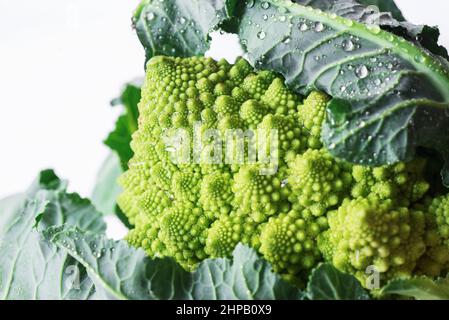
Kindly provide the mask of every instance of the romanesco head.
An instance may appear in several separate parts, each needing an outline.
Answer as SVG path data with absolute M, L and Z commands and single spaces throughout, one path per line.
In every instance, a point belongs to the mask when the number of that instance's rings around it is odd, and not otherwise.
M 233 65 L 203 57 L 179 58 L 169 57 L 155 57 L 149 61 L 140 104 L 138 130 L 134 133 L 131 145 L 134 155 L 119 182 L 124 190 L 118 199 L 118 204 L 134 226 L 127 238 L 132 245 L 143 248 L 151 257 L 171 256 L 189 271 L 205 258 L 229 256 L 239 242 L 250 245 L 272 263 L 274 269 L 288 278 L 300 277 L 324 258 L 333 261 L 335 265 L 363 279 L 366 266 L 373 265 L 386 277 L 410 274 L 426 246 L 423 213 L 405 208 L 420 201 L 427 194 L 428 186 L 423 177 L 424 162 L 420 161 L 377 168 L 353 166 L 336 159 L 322 149 L 321 130 L 329 97 L 316 91 L 304 99 L 288 88 L 281 77 L 270 71 L 257 72 L 242 58 Z M 447 205 L 443 200 L 436 200 L 430 210 L 435 217 L 433 231 L 441 242 L 446 241 L 444 215 Z

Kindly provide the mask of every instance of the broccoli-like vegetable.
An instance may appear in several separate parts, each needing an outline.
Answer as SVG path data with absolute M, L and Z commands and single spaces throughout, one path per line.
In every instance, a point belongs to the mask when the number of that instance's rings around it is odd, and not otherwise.
M 305 99 L 288 89 L 281 77 L 269 71 L 256 72 L 244 59 L 238 59 L 235 65 L 202 57 L 183 58 L 155 57 L 148 62 L 146 79 L 139 108 L 139 128 L 133 136 L 132 147 L 134 156 L 129 163 L 129 170 L 119 179 L 124 191 L 117 201 L 134 226 L 127 238 L 132 245 L 143 248 L 150 256 L 175 258 L 185 269 L 192 270 L 205 258 L 230 256 L 238 243 L 250 245 L 272 263 L 274 270 L 297 284 L 321 261 L 330 261 L 339 269 L 354 274 L 363 282 L 367 279 L 366 268 L 372 265 L 385 280 L 420 272 L 439 276 L 449 265 L 449 207 L 447 198 L 437 198 L 427 204 L 430 193 L 426 175 L 426 160 L 418 158 L 408 163 L 398 163 L 377 168 L 350 164 L 335 158 L 322 146 L 321 131 L 330 97 L 317 91 L 311 92 Z

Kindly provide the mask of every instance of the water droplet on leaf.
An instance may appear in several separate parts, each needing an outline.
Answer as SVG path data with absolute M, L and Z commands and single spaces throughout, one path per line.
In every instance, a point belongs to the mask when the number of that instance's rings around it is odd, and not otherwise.
M 369 71 L 367 67 L 368 66 L 362 65 L 360 66 L 358 66 L 355 71 L 356 76 L 360 79 L 364 79 L 365 78 L 369 75 Z
M 154 13 L 153 12 L 149 12 L 146 14 L 146 19 L 149 21 L 155 20 L 153 19 L 156 17 Z
M 266 10 L 270 8 L 270 3 L 266 2 L 262 2 L 261 7 Z
M 366 26 L 368 27 L 368 28 L 372 33 L 376 34 L 380 33 L 381 29 L 379 25 L 373 24 L 371 25 Z
M 355 46 L 354 42 L 350 39 L 347 39 L 343 41 L 342 46 L 344 50 L 345 51 L 349 52 L 355 50 Z
M 265 39 L 266 35 L 267 34 L 263 31 L 259 31 L 261 32 L 258 32 L 257 37 L 261 40 Z
M 307 24 L 308 23 L 302 22 L 304 23 L 300 23 L 298 26 L 298 27 L 300 30 L 301 31 L 307 31 L 309 28 Z
M 324 31 L 325 27 L 323 23 L 319 22 L 316 22 L 315 24 L 315 28 L 314 28 L 316 32 L 320 32 Z

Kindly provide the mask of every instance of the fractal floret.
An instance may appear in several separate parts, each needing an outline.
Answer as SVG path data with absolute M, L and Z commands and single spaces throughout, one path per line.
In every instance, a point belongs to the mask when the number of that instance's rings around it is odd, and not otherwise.
M 224 60 L 218 61 L 203 57 L 179 58 L 159 56 L 149 60 L 139 108 L 139 126 L 131 144 L 134 155 L 120 181 L 124 191 L 117 201 L 134 227 L 126 238 L 132 245 L 143 248 L 150 257 L 172 257 L 187 270 L 192 270 L 207 257 L 229 257 L 238 243 L 243 243 L 255 249 L 272 264 L 274 270 L 297 284 L 320 262 L 328 261 L 341 270 L 353 274 L 367 287 L 367 269 L 373 268 L 381 275 L 381 281 L 418 274 L 437 276 L 449 268 L 449 200 L 447 196 L 432 194 L 426 178 L 427 160 L 418 158 L 408 163 L 399 163 L 376 168 L 350 164 L 333 157 L 323 146 L 321 132 L 330 96 L 315 90 L 304 98 L 289 89 L 280 75 L 266 71 L 256 71 L 241 57 L 232 65 Z
M 339 269 L 355 274 L 362 283 L 366 283 L 371 274 L 366 270 L 370 267 L 384 275 L 385 280 L 397 277 L 410 275 L 419 259 L 425 251 L 426 247 L 424 239 L 425 217 L 423 212 L 410 210 L 404 207 L 394 207 L 391 200 L 383 201 L 373 198 L 368 199 L 360 198 L 355 200 L 346 200 L 340 208 L 328 215 L 329 230 L 323 233 L 320 237 L 319 245 L 330 261 Z

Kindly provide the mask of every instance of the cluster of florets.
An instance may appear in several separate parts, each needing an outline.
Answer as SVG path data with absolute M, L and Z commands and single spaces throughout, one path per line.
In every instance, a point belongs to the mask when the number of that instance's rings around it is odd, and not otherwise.
M 254 248 L 270 262 L 276 271 L 292 279 L 303 276 L 321 261 L 328 260 L 343 271 L 352 273 L 364 280 L 366 267 L 373 266 L 387 279 L 398 276 L 406 276 L 418 269 L 425 273 L 439 274 L 449 266 L 449 198 L 438 198 L 423 206 L 430 187 L 424 177 L 426 162 L 422 159 L 378 168 L 355 166 L 332 157 L 323 147 L 321 140 L 321 128 L 326 115 L 328 95 L 315 91 L 304 99 L 287 88 L 281 76 L 265 71 L 256 72 L 243 58 L 233 64 L 202 57 L 184 58 L 156 57 L 149 61 L 140 104 L 139 130 L 134 134 L 131 146 L 134 152 L 129 169 L 120 179 L 124 191 L 117 201 L 135 228 L 128 234 L 128 241 L 135 246 L 144 248 L 150 256 L 174 258 L 187 269 L 194 269 L 204 258 L 229 256 L 238 243 L 244 243 Z M 251 157 L 251 150 L 261 146 L 260 142 L 268 139 L 271 143 L 262 146 L 264 153 L 277 155 L 274 163 Z M 226 144 L 229 148 L 217 148 L 233 130 L 244 134 L 242 146 L 235 142 Z M 244 152 L 239 161 L 227 161 L 231 154 L 233 160 L 241 147 Z M 196 153 L 195 137 L 199 136 L 201 147 Z M 179 132 L 183 133 L 181 140 L 173 142 L 173 137 L 179 137 Z M 269 140 L 274 130 L 276 139 Z M 202 136 L 211 130 L 215 133 Z

